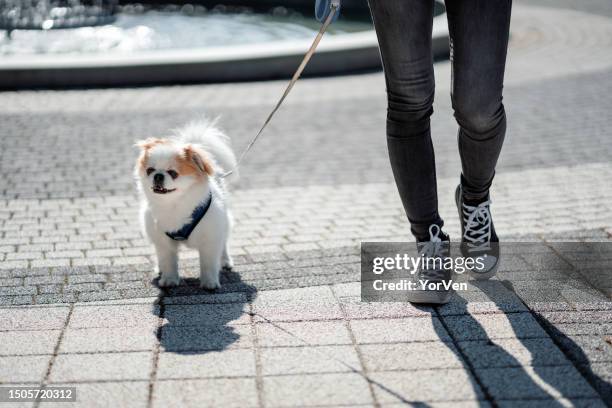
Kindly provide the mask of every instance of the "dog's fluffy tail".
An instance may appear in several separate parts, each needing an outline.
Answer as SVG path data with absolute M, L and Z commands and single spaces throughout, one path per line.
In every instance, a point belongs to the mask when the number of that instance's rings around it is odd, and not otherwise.
M 236 163 L 236 157 L 230 145 L 230 139 L 216 126 L 218 118 L 211 120 L 204 118 L 192 122 L 177 131 L 177 135 L 182 142 L 198 145 L 211 155 L 216 167 L 215 172 L 222 173 L 235 169 Z M 239 176 L 236 169 L 229 178 L 235 180 Z

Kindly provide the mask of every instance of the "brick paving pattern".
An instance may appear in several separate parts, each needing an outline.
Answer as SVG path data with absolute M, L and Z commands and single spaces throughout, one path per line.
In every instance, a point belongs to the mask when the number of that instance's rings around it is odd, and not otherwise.
M 408 228 L 389 170 L 384 139 L 384 82 L 381 74 L 302 80 L 244 165 L 231 197 L 237 223 L 231 240 L 237 268 L 223 275 L 223 288 L 213 295 L 201 292 L 195 283 L 197 255 L 187 250 L 182 255 L 183 286 L 162 292 L 153 285 L 152 249 L 140 234 L 131 168 L 136 152 L 129 148 L 137 138 L 162 134 L 199 114 L 219 115 L 237 150 L 244 146 L 278 96 L 285 82 L 278 82 L 98 90 L 6 92 L 1 94 L 0 273 L 0 384 L 77 385 L 78 406 L 379 406 L 421 403 L 430 406 L 603 406 L 612 404 L 612 278 L 609 272 L 612 251 L 605 250 L 585 267 L 582 251 L 589 242 L 612 242 L 612 137 L 612 25 L 609 17 L 564 9 L 531 7 L 521 2 L 515 5 L 505 97 L 510 126 L 493 193 L 495 223 L 503 239 L 540 242 L 530 249 L 506 255 L 496 280 L 472 284 L 445 306 L 430 308 L 401 303 L 361 303 L 359 295 L 359 241 L 366 240 L 402 241 L 409 239 Z M 460 235 L 452 195 L 459 171 L 455 126 L 449 99 L 450 67 L 447 61 L 436 65 L 437 89 L 433 129 L 438 169 L 441 210 L 452 238 Z M 569 250 L 557 241 L 577 241 Z M 606 4 L 593 5 L 593 11 L 606 10 Z

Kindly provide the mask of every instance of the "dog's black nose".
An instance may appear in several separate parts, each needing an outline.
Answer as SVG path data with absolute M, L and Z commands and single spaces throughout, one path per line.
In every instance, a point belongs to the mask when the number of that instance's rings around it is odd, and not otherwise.
M 154 179 L 153 179 L 155 184 L 163 184 L 164 180 L 164 175 L 160 173 L 158 173 L 154 175 Z

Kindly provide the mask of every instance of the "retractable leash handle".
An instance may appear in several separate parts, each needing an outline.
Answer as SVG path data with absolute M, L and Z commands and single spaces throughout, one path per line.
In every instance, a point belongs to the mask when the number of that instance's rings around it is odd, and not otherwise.
M 316 18 L 323 23 L 320 29 L 297 69 L 279 100 L 272 110 L 255 136 L 251 140 L 239 157 L 234 167 L 219 176 L 221 178 L 225 178 L 235 172 L 238 168 L 246 155 L 250 150 L 269 123 L 286 98 L 301 75 L 306 66 L 310 60 L 323 36 L 327 28 L 332 22 L 336 20 L 339 14 L 340 6 L 340 0 L 316 0 Z

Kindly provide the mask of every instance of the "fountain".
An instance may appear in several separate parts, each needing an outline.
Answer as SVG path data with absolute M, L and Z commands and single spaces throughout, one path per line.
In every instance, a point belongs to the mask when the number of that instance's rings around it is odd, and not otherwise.
M 193 4 L 183 3 L 160 6 L 161 0 L 145 0 L 141 3 L 127 3 L 123 0 L 0 0 L 0 29 L 9 34 L 0 37 L 0 89 L 43 87 L 141 85 L 148 84 L 258 80 L 290 77 L 320 26 L 312 16 L 314 0 L 228 0 L 223 4 L 213 0 L 194 0 Z M 365 1 L 343 0 L 343 10 L 340 20 L 331 25 L 304 75 L 326 75 L 380 68 L 376 37 L 371 25 Z M 445 17 L 441 5 L 434 20 L 434 47 L 436 54 L 448 53 L 448 41 Z
M 0 30 L 6 30 L 8 37 L 15 30 L 42 30 L 91 26 L 109 24 L 114 21 L 117 7 L 117 0 L 0 0 Z

